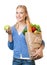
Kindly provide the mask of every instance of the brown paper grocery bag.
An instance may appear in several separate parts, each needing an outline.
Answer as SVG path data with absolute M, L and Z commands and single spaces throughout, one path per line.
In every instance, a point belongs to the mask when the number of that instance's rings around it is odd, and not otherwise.
M 37 34 L 30 32 L 26 32 L 25 34 L 25 38 L 27 43 L 29 54 L 31 59 L 33 60 L 41 58 L 43 55 L 43 53 L 41 53 L 41 54 L 38 58 L 34 58 L 32 57 L 32 53 L 35 53 L 35 49 L 36 50 L 41 46 L 42 42 L 42 37 L 41 32 L 39 33 L 35 33 Z M 34 50 L 33 51 L 33 49 L 34 49 Z

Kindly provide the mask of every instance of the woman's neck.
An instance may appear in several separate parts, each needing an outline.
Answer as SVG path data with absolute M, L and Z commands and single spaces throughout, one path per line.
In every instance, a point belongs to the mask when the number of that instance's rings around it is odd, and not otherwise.
M 19 25 L 26 25 L 25 21 L 21 21 L 20 20 Z

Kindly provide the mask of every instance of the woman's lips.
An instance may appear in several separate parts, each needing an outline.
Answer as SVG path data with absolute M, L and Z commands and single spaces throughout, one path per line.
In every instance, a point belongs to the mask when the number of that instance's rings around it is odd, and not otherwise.
M 21 19 L 21 17 L 17 17 L 17 19 Z

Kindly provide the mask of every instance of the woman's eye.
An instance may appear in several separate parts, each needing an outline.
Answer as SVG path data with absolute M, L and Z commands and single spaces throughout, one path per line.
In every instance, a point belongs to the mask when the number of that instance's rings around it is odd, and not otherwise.
M 18 12 L 15 13 L 18 14 Z
M 20 14 L 18 13 L 23 14 L 23 12 L 22 12 L 16 12 L 16 14 Z

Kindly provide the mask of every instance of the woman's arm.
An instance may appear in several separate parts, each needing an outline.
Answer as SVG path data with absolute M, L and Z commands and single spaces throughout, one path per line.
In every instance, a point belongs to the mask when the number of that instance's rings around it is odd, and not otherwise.
M 8 41 L 8 45 L 9 49 L 13 50 L 14 48 L 14 44 L 12 40 L 12 42 Z
M 12 34 L 8 34 L 8 41 L 12 42 Z
M 12 34 L 8 34 L 8 46 L 12 51 L 14 48 L 14 43 L 12 38 Z
M 45 43 L 43 39 L 42 41 L 42 49 L 44 49 L 45 45 Z
M 42 40 L 42 44 L 40 48 L 36 50 L 35 54 L 33 54 L 33 57 L 36 58 L 42 54 L 43 54 L 43 50 L 45 46 L 45 44 L 44 40 Z
M 11 29 L 13 28 L 10 28 L 5 31 L 8 33 L 8 46 L 12 51 L 14 47 L 14 43 L 12 37 L 12 30 Z

